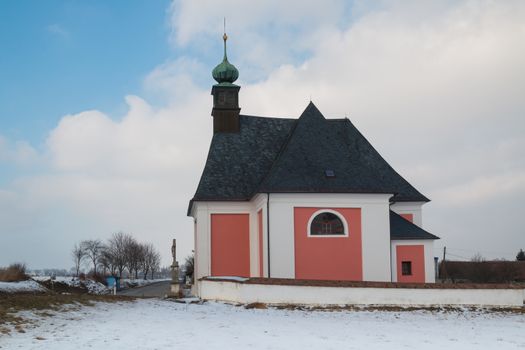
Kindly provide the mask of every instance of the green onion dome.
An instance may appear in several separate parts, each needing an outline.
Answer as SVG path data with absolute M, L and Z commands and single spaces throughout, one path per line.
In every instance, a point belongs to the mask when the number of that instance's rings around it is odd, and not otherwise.
M 239 76 L 239 72 L 235 66 L 228 62 L 226 50 L 226 42 L 228 37 L 225 33 L 223 36 L 224 44 L 224 54 L 223 61 L 213 69 L 212 74 L 213 78 L 220 84 L 227 83 L 232 83 L 237 80 Z

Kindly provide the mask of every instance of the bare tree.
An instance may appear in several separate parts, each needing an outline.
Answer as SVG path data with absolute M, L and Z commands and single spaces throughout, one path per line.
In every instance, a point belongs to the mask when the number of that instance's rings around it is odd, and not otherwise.
M 112 276 L 116 274 L 116 266 L 115 264 L 113 254 L 112 256 L 110 248 L 108 245 L 104 245 L 102 248 L 101 254 L 99 260 L 99 264 L 103 267 L 104 271 L 105 276 L 108 270 Z
M 77 278 L 79 275 L 81 265 L 86 255 L 85 251 L 82 244 L 75 244 L 71 253 L 72 253 L 72 258 L 74 262 L 75 266 L 75 274 Z
M 478 252 L 478 253 L 475 254 L 471 259 L 472 262 L 483 262 L 487 260 L 481 255 L 482 254 Z
M 103 244 L 100 240 L 96 239 L 97 240 L 87 240 L 80 243 L 85 251 L 86 257 L 90 260 L 93 265 L 93 271 L 94 275 L 97 275 L 97 265 L 99 264 L 99 260 L 101 256 L 103 248 Z
M 151 279 L 160 269 L 160 254 L 151 243 L 139 243 L 132 235 L 121 232 L 117 232 L 104 244 L 99 240 L 85 240 L 75 246 L 72 255 L 75 260 L 76 272 L 78 276 L 81 263 L 88 258 L 93 267 L 93 273 L 97 275 L 97 269 L 104 268 L 104 275 L 109 270 L 112 275 L 117 275 L 122 278 L 125 270 L 128 271 L 130 278 L 138 278 L 139 272 L 141 272 L 146 280 L 151 272 Z
M 185 275 L 189 277 L 191 281 L 192 284 L 194 280 L 194 254 L 192 253 L 193 254 L 187 257 L 186 256 L 184 267 L 185 265 Z
M 159 252 L 157 251 L 154 252 L 156 253 L 152 256 L 151 267 L 151 279 L 153 279 L 156 272 L 157 272 L 161 269 L 160 265 L 161 261 L 161 257 Z
M 126 256 L 126 248 L 130 243 L 133 239 L 131 235 L 122 232 L 118 232 L 113 234 L 113 235 L 109 240 L 107 247 L 108 252 L 107 253 L 110 257 L 112 264 L 114 270 L 118 272 L 120 278 L 122 278 L 122 275 L 127 265 Z
M 131 237 L 131 238 L 127 243 L 125 247 L 125 260 L 126 266 L 131 278 L 134 274 L 134 279 L 138 278 L 138 270 L 140 269 L 143 259 L 144 253 L 143 255 L 143 250 L 142 245 L 138 243 L 135 239 Z
M 146 244 L 142 244 L 143 254 L 142 267 L 141 267 L 144 278 L 146 280 L 150 271 L 152 280 L 155 269 L 156 271 L 160 265 L 160 255 L 155 248 L 150 242 Z

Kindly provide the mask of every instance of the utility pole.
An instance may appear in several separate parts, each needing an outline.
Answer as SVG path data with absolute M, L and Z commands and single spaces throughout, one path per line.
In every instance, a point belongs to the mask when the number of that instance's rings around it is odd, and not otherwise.
M 441 265 L 441 271 L 442 275 L 441 277 L 442 281 L 446 281 L 447 274 L 445 260 L 446 262 L 446 245 L 443 249 L 443 259 Z

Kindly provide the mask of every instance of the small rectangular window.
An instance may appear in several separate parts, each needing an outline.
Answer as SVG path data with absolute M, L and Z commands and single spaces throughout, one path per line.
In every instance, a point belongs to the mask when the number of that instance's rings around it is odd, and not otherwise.
M 411 261 L 402 261 L 402 275 L 404 276 L 408 276 L 412 275 L 412 270 Z

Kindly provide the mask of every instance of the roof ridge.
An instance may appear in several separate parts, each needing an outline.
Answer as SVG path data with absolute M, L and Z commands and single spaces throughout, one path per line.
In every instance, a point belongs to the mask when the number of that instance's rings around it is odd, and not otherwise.
M 326 120 L 325 116 L 322 113 L 315 105 L 311 100 L 308 105 L 305 109 L 301 114 L 299 118 L 298 117 L 299 120 L 309 118 L 317 118 L 321 117 L 324 120 Z
M 279 161 L 283 155 L 287 150 L 289 145 L 295 134 L 298 124 L 308 122 L 308 120 L 319 120 L 324 121 L 328 120 L 324 116 L 315 105 L 311 100 L 308 105 L 302 113 L 300 117 L 295 122 L 293 127 L 284 143 L 272 164 L 269 170 L 260 183 L 252 195 L 254 195 L 260 191 L 262 187 L 264 189 L 266 180 L 272 176 L 274 172 L 278 165 Z

